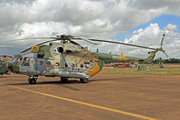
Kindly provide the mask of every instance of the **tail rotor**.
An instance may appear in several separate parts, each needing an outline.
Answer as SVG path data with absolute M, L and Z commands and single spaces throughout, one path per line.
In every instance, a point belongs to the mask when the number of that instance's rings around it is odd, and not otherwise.
M 167 54 L 165 51 L 165 50 L 162 49 L 163 44 L 165 36 L 165 35 L 164 33 L 161 41 L 161 45 L 160 43 L 161 46 L 159 50 L 160 51 L 164 52 L 162 53 L 168 58 L 169 62 L 171 59 Z

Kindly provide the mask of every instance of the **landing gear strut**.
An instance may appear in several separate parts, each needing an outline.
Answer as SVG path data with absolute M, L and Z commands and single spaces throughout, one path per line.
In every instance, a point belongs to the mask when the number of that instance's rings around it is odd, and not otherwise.
M 29 76 L 28 80 L 29 82 L 29 84 L 36 84 L 36 79 L 37 81 L 38 76 L 34 76 L 36 75 L 32 76 Z

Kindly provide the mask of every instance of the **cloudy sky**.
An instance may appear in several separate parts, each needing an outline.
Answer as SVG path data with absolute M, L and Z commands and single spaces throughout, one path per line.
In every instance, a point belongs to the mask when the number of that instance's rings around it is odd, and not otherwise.
M 160 42 L 164 33 L 166 35 L 163 47 L 171 58 L 180 58 L 180 6 L 180 0 L 1 0 L 0 5 L 0 55 L 6 54 L 7 55 L 13 55 L 20 52 L 29 47 L 44 41 L 45 40 L 26 40 L 6 42 L 1 42 L 5 41 L 29 37 L 55 36 L 61 34 L 68 34 L 81 37 L 102 39 L 114 41 L 119 41 L 127 43 L 135 44 L 158 48 L 160 47 Z M 100 52 L 108 53 L 111 52 L 117 54 L 123 52 L 125 56 L 146 57 L 149 50 L 126 46 L 103 43 L 99 46 L 95 46 L 91 51 L 95 51 L 98 47 Z M 155 58 L 165 57 L 160 51 Z

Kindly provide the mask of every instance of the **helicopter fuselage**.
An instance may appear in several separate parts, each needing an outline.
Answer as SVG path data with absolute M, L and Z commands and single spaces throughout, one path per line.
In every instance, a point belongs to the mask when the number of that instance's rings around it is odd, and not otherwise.
M 131 57 L 125 57 L 122 52 L 121 55 L 110 54 L 95 52 L 88 52 L 88 51 L 87 47 L 83 47 L 79 45 L 74 45 L 70 43 L 51 43 L 48 45 L 36 46 L 32 47 L 31 52 L 21 53 L 15 55 L 13 59 L 8 62 L 7 66 L 8 70 L 15 73 L 28 75 L 31 76 L 40 76 L 53 77 L 58 76 L 56 77 L 71 78 L 75 78 L 86 79 L 99 73 L 103 66 L 104 62 L 123 62 L 132 61 L 139 58 Z M 155 52 L 152 56 L 152 60 L 154 58 L 155 54 Z

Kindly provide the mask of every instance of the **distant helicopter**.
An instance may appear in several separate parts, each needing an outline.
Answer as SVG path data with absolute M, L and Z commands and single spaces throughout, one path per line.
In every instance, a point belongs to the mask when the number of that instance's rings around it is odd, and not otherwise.
M 0 74 L 1 76 L 6 74 L 10 74 L 8 73 L 8 69 L 6 67 L 8 60 L 9 62 L 9 58 L 11 58 L 11 56 L 1 55 L 0 55 Z
M 53 37 L 48 37 L 26 38 L 23 39 L 53 39 L 36 45 L 25 50 L 18 54 L 14 55 L 14 58 L 13 58 L 8 62 L 7 67 L 8 70 L 14 73 L 20 74 L 24 74 L 29 76 L 28 80 L 30 85 L 31 84 L 35 84 L 38 77 L 38 76 L 55 77 L 61 77 L 61 81 L 67 81 L 69 77 L 70 78 L 79 78 L 82 83 L 87 83 L 89 78 L 99 73 L 103 66 L 104 62 L 126 62 L 133 61 L 139 59 L 139 61 L 142 61 L 146 63 L 151 63 L 156 54 L 156 52 L 161 51 L 168 57 L 168 56 L 162 48 L 163 43 L 165 35 L 163 35 L 160 48 L 153 48 L 142 46 L 125 43 L 111 41 L 92 39 L 87 39 L 73 36 L 69 35 L 59 35 L 61 36 Z M 121 55 L 108 54 L 104 53 L 99 53 L 98 48 L 96 52 L 92 52 L 88 51 L 88 47 L 84 47 L 79 44 L 80 43 L 75 42 L 75 40 L 83 40 L 90 43 L 94 45 L 98 45 L 98 43 L 95 43 L 91 41 L 101 42 L 105 42 L 109 43 L 120 44 L 137 47 L 149 49 L 151 49 L 154 51 L 151 51 L 149 56 L 145 59 L 141 59 L 136 57 L 132 57 L 124 56 L 122 52 Z M 60 43 L 52 42 L 54 41 L 60 41 Z M 49 45 L 44 45 L 45 43 L 49 43 Z M 26 52 L 30 50 L 32 51 L 30 52 Z

